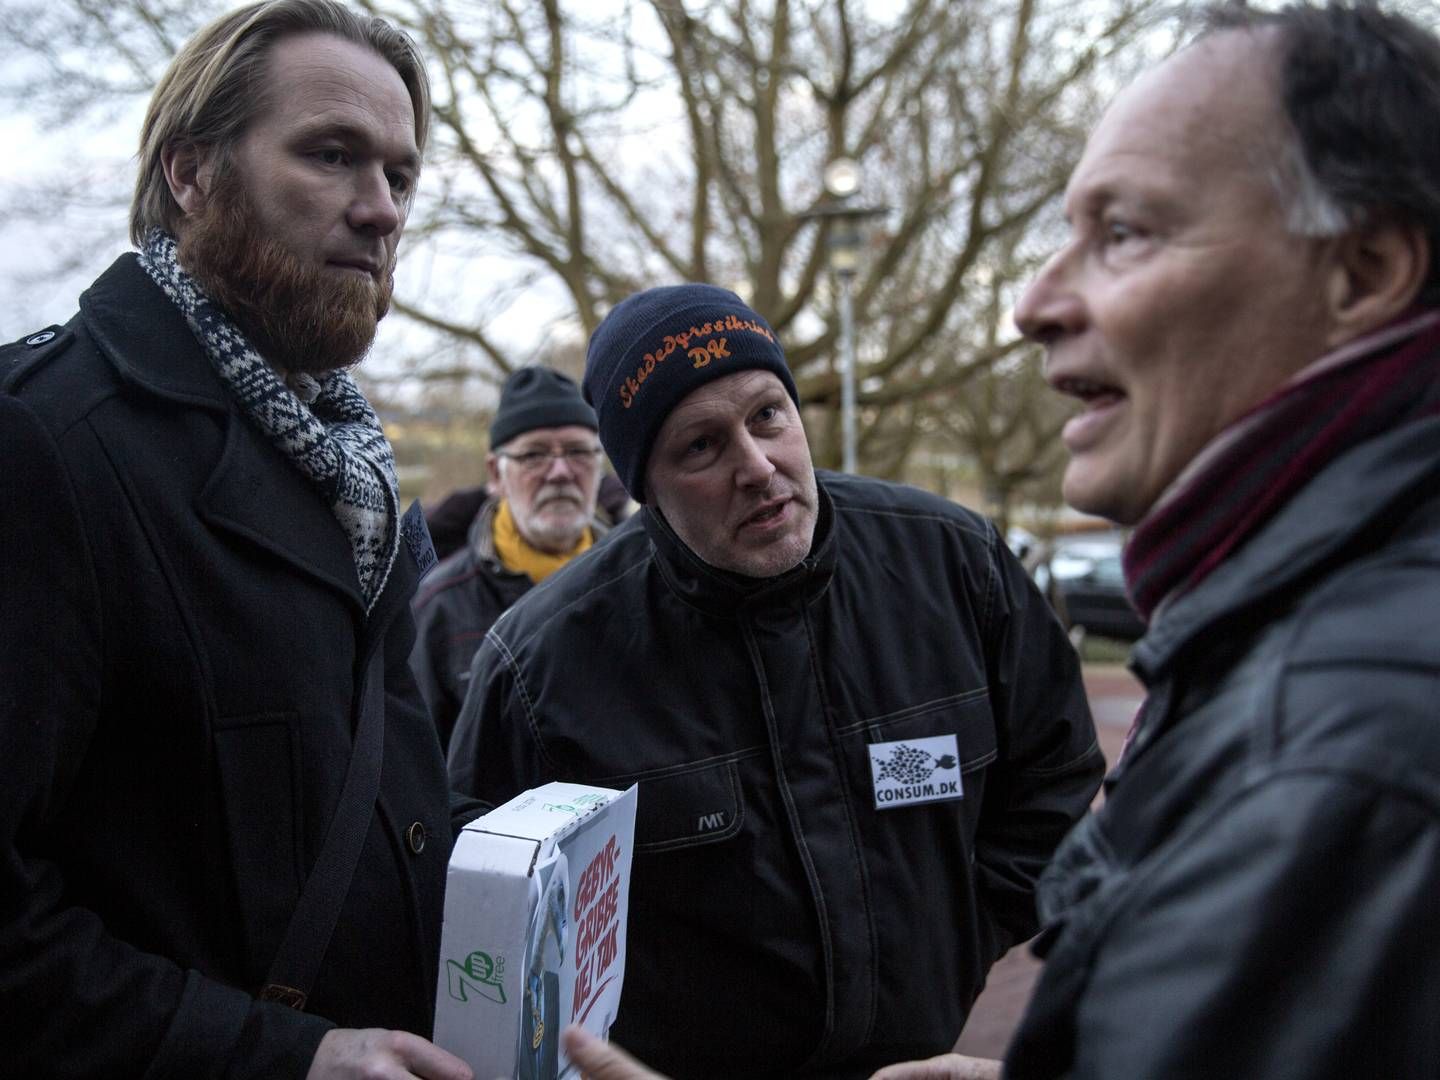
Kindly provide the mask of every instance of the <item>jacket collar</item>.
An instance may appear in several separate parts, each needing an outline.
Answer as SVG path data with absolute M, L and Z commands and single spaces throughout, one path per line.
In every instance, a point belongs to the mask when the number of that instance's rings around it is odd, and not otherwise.
M 93 339 L 120 377 L 128 384 L 169 400 L 226 411 L 230 403 L 225 388 L 203 353 L 182 313 L 145 272 L 134 252 L 121 255 L 80 297 L 79 306 Z
M 1292 586 L 1371 529 L 1394 529 L 1420 502 L 1432 497 L 1440 484 L 1440 417 L 1433 417 L 1404 426 L 1364 442 L 1332 462 L 1295 495 L 1285 507 L 1195 589 L 1162 608 L 1132 654 L 1131 665 L 1148 684 L 1159 678 L 1182 650 L 1219 621 L 1264 604 Z
M 704 562 L 679 538 L 661 514 L 649 503 L 641 509 L 643 525 L 655 549 L 655 560 L 669 589 L 682 601 L 709 614 L 730 617 L 810 601 L 822 593 L 832 578 L 837 556 L 833 503 L 821 477 L 817 477 L 818 518 L 811 550 L 798 566 L 774 578 L 756 579 L 718 569 Z
M 123 255 L 81 296 L 80 309 L 90 335 L 122 381 L 133 389 L 178 405 L 215 411 L 224 415 L 224 446 L 197 500 L 197 511 L 212 529 L 234 536 L 289 563 L 303 573 L 342 593 L 363 618 L 364 608 L 354 561 L 346 535 L 324 500 L 306 478 L 243 416 L 201 349 L 183 315 L 140 266 L 134 253 Z M 384 593 L 394 592 L 396 582 L 390 581 Z M 372 611 L 370 626 L 382 622 Z
M 500 498 L 491 494 L 484 501 L 472 521 L 467 534 L 468 543 L 479 560 L 493 571 L 510 574 L 500 562 L 494 544 L 493 531 L 495 516 L 498 510 Z

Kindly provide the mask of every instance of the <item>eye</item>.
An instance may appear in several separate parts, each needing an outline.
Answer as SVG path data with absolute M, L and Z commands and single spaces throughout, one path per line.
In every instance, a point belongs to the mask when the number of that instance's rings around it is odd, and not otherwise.
M 1145 235 L 1144 231 L 1130 220 L 1118 217 L 1106 217 L 1101 224 L 1102 241 L 1106 247 L 1114 247 L 1142 239 Z
M 570 447 L 564 449 L 563 454 L 566 461 L 573 466 L 586 466 L 593 463 L 598 454 L 598 450 L 594 448 L 582 447 Z
M 314 156 L 325 165 L 336 166 L 345 164 L 348 160 L 348 154 L 343 148 L 335 146 L 321 148 L 315 152 Z
M 387 176 L 391 190 L 400 195 L 408 195 L 412 189 L 413 183 L 411 177 L 404 173 L 396 171 L 388 171 Z
M 686 447 L 684 452 L 686 456 L 697 456 L 702 454 L 713 447 L 713 441 L 707 436 L 701 436 L 692 440 Z
M 537 469 L 543 461 L 548 461 L 550 455 L 547 451 L 533 450 L 515 454 L 514 459 L 519 466 L 524 469 Z
M 1116 219 L 1110 219 L 1103 223 L 1103 234 L 1106 242 L 1112 244 L 1122 242 L 1132 237 L 1133 231 L 1127 222 Z
M 780 410 L 776 405 L 771 404 L 763 406 L 757 410 L 753 417 L 753 421 L 761 424 L 768 423 L 777 419 L 780 414 Z

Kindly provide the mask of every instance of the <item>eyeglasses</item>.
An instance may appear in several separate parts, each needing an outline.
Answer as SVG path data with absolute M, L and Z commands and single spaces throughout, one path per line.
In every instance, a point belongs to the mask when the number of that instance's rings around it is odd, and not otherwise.
M 518 452 L 499 450 L 495 451 L 497 456 L 510 459 L 523 471 L 531 473 L 549 469 L 552 460 L 561 459 L 572 468 L 581 469 L 593 466 L 602 451 L 600 447 L 565 447 L 557 449 L 534 449 Z

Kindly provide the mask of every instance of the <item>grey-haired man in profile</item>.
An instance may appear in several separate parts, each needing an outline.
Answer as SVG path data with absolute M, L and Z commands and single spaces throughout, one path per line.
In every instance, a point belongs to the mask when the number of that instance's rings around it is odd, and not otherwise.
M 429 1042 L 451 820 L 472 811 L 449 800 L 438 744 L 407 664 L 414 636 L 408 601 L 431 556 L 417 508 L 401 516 L 392 453 L 374 413 L 344 369 L 362 359 L 389 304 L 396 250 L 419 173 L 430 105 L 425 71 L 412 41 L 389 25 L 325 0 L 269 0 L 222 16 L 183 47 L 155 92 L 145 123 L 131 233 L 140 252 L 122 256 L 82 295 L 77 316 L 0 351 L 0 611 L 0 1038 L 7 1075 L 231 1077 L 470 1077 L 466 1065 Z
M 1101 810 L 1070 834 L 1041 885 L 1046 969 L 1006 1061 L 1011 1077 L 1229 1076 L 1261 1079 L 1440 1076 L 1440 922 L 1434 915 L 1440 880 L 1440 655 L 1432 628 L 1440 592 L 1440 43 L 1431 31 L 1365 3 L 1261 12 L 1221 9 L 1205 36 L 1122 94 L 1092 136 L 1067 192 L 1072 234 L 1017 307 L 1020 329 L 1046 346 L 1048 381 L 1083 404 L 1067 428 L 1066 501 L 1136 528 L 1124 558 L 1128 587 L 1149 627 L 1132 660 L 1149 696 Z

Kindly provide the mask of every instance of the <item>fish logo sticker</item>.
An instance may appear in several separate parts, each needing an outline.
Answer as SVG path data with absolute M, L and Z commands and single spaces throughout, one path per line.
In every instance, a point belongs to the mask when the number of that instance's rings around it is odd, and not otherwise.
M 870 744 L 869 748 L 876 809 L 890 809 L 906 806 L 960 799 L 963 793 L 956 735 L 947 735 Z

